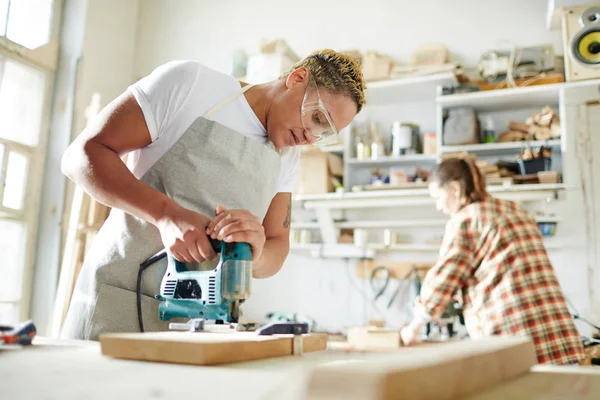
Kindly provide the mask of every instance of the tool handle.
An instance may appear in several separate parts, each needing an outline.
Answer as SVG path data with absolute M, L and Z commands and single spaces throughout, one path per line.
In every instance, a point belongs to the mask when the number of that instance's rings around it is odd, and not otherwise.
M 32 343 L 32 339 L 36 334 L 36 328 L 34 322 L 30 320 L 13 327 L 11 326 L 0 326 L 0 342 L 6 344 L 15 344 L 28 345 Z

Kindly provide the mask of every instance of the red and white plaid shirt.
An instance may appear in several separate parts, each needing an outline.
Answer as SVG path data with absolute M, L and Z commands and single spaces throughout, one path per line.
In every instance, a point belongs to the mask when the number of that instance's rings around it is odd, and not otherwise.
M 528 336 L 534 342 L 539 363 L 569 364 L 578 362 L 585 358 L 582 342 L 569 312 L 562 292 L 546 252 L 541 234 L 536 221 L 529 213 L 512 202 L 489 197 L 483 201 L 473 203 L 465 207 L 448 222 L 438 261 L 425 277 L 419 297 L 416 302 L 416 313 L 436 321 L 457 293 L 461 292 L 466 328 L 471 338 L 493 335 L 513 335 Z

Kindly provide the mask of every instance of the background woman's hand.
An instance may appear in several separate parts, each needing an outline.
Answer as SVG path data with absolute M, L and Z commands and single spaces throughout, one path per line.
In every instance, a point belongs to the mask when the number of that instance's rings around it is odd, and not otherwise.
M 261 221 L 247 210 L 226 210 L 223 206 L 219 206 L 216 211 L 216 218 L 210 222 L 206 230 L 206 234 L 212 238 L 222 240 L 226 242 L 244 242 L 250 244 L 252 248 L 253 260 L 255 261 L 261 258 L 266 239 L 265 232 L 263 227 Z
M 409 346 L 414 344 L 419 341 L 419 333 L 423 325 L 423 323 L 414 319 L 410 324 L 402 328 L 400 332 L 401 339 L 404 346 Z
M 199 213 L 177 206 L 167 212 L 165 216 L 159 220 L 156 226 L 159 230 L 164 247 L 179 261 L 184 262 L 203 262 L 209 260 L 213 260 L 216 256 L 206 232 L 206 228 L 210 222 L 211 219 Z

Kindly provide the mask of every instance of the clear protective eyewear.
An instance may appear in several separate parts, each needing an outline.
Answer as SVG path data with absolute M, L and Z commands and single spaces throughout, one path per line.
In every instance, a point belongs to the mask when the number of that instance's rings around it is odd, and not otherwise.
M 337 138 L 338 132 L 333 123 L 332 119 L 321 98 L 316 83 L 309 74 L 309 81 L 301 107 L 302 120 L 303 126 L 307 134 L 307 139 L 312 139 L 312 144 L 323 145 L 329 145 L 337 142 Z

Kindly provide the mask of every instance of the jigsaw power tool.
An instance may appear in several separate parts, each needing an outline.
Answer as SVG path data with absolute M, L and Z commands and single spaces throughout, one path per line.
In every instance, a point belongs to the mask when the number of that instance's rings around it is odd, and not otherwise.
M 214 270 L 206 271 L 190 271 L 185 263 L 178 261 L 172 256 L 168 254 L 168 264 L 166 272 L 161 283 L 160 295 L 155 297 L 162 301 L 159 305 L 159 315 L 161 319 L 167 321 L 175 317 L 199 318 L 218 321 L 237 322 L 240 315 L 239 307 L 241 303 L 249 297 L 251 292 L 252 266 L 252 255 L 251 246 L 246 243 L 227 243 L 222 241 L 210 240 L 216 253 L 220 253 L 220 261 Z
M 230 243 L 209 239 L 216 253 L 220 253 L 220 259 L 215 269 L 207 271 L 198 271 L 190 270 L 186 264 L 177 260 L 165 250 L 163 250 L 142 263 L 138 275 L 138 316 L 140 331 L 144 331 L 141 313 L 140 289 L 142 272 L 148 267 L 164 257 L 168 259 L 167 269 L 160 286 L 160 295 L 154 296 L 161 301 L 158 308 L 160 319 L 166 321 L 178 317 L 207 320 L 214 320 L 218 323 L 229 322 L 238 322 L 240 315 L 240 305 L 251 295 L 252 263 L 252 250 L 250 245 L 246 243 Z

